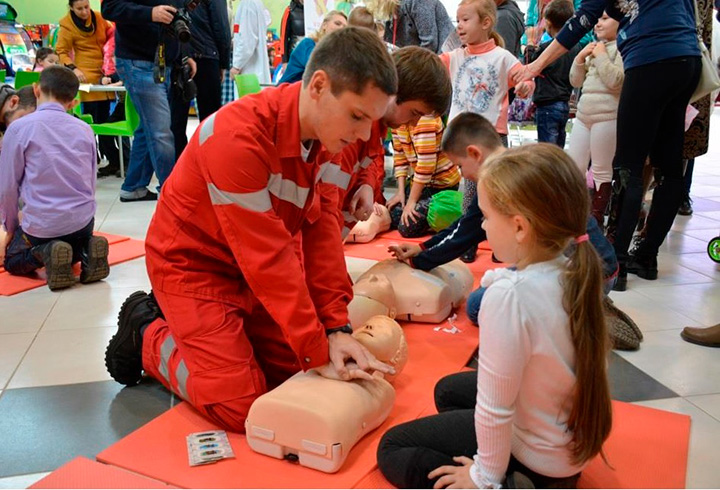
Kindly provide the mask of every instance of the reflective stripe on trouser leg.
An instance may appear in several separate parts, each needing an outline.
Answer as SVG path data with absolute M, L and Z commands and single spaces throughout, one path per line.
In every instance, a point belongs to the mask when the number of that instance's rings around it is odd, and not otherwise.
M 176 349 L 176 345 L 173 336 L 169 335 L 161 345 L 160 362 L 158 366 L 158 370 L 169 386 L 173 386 L 170 376 L 169 367 L 170 359 L 173 353 Z M 175 370 L 176 385 L 177 389 L 177 394 L 185 400 L 189 400 L 187 388 L 187 384 L 189 375 L 189 371 L 184 360 L 180 360 Z

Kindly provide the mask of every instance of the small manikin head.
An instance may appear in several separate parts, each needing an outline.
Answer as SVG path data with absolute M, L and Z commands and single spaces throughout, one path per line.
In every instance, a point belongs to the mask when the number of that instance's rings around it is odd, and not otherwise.
M 407 361 L 408 355 L 408 346 L 402 329 L 396 321 L 384 315 L 378 315 L 371 318 L 360 328 L 353 333 L 353 336 L 374 355 L 377 359 L 394 367 L 396 372 L 394 376 L 399 375 Z
M 396 314 L 396 298 L 393 286 L 385 275 L 381 275 L 369 274 L 369 275 L 361 277 L 353 287 L 354 298 L 348 306 L 348 311 L 351 325 L 356 329 L 364 325 L 367 319 L 376 315 L 385 315 L 393 319 Z
M 389 210 L 383 205 L 375 204 L 374 210 L 369 216 L 361 217 L 355 216 L 359 219 L 364 219 L 364 221 L 358 221 L 349 233 L 345 241 L 348 243 L 367 243 L 374 239 L 378 233 L 386 231 L 390 229 L 391 221 Z

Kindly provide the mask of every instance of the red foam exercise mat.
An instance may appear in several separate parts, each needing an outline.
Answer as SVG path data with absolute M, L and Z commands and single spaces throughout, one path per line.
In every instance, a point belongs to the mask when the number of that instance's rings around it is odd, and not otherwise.
M 252 452 L 247 445 L 243 435 L 233 433 L 229 435 L 236 457 L 207 466 L 189 467 L 185 438 L 186 434 L 218 428 L 197 413 L 189 404 L 183 403 L 152 421 L 98 455 L 98 460 L 180 487 L 231 488 L 350 488 L 370 473 L 376 466 L 376 449 L 382 434 L 390 427 L 418 417 L 432 405 L 433 387 L 440 377 L 461 370 L 477 346 L 478 333 L 476 327 L 466 326 L 467 321 L 462 318 L 455 323 L 463 330 L 454 334 L 441 330 L 448 325 L 404 324 L 410 356 L 404 371 L 395 381 L 396 401 L 392 412 L 384 424 L 361 440 L 352 450 L 342 469 L 334 474 L 327 474 Z
M 112 265 L 134 259 L 145 255 L 145 248 L 144 241 L 121 236 L 101 233 L 95 234 L 106 237 L 110 243 L 108 261 Z M 31 276 L 15 276 L 11 275 L 0 268 L 0 296 L 9 296 L 47 285 L 44 269 L 39 270 L 37 273 Z M 80 275 L 80 266 L 76 263 L 75 270 L 76 275 Z
M 584 470 L 579 483 L 579 488 L 685 488 L 690 428 L 690 417 L 683 415 L 621 402 L 613 402 L 614 418 L 612 432 L 604 447 L 611 467 L 607 466 L 599 456 Z M 354 488 L 371 489 L 394 488 L 384 477 L 379 470 L 375 469 L 356 484 Z
M 163 483 L 128 471 L 123 469 L 93 461 L 83 457 L 79 457 L 70 461 L 29 487 L 33 489 L 50 489 L 54 488 L 81 489 L 100 488 L 104 489 L 123 488 L 145 488 L 162 489 L 175 488 Z

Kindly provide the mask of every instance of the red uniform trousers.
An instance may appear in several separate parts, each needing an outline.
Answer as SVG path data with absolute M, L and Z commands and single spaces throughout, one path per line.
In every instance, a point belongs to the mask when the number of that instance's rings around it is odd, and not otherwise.
M 248 288 L 247 304 L 240 307 L 222 302 L 153 291 L 166 319 L 156 319 L 145 331 L 143 338 L 143 366 L 146 373 L 161 382 L 167 388 L 195 407 L 199 412 L 224 428 L 236 432 L 244 432 L 244 424 L 251 405 L 259 396 L 278 385 L 300 370 L 296 356 L 286 341 L 280 329 Z

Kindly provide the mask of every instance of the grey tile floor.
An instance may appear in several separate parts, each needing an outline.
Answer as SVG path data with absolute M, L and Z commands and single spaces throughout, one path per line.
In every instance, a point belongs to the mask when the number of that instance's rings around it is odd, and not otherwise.
M 124 389 L 110 380 L 103 364 L 103 353 L 113 331 L 121 302 L 134 290 L 150 288 L 143 258 L 114 266 L 108 280 L 92 285 L 77 286 L 55 294 L 44 288 L 0 299 L 0 488 L 23 488 L 77 455 L 92 456 L 172 406 L 174 399 L 157 384 L 148 383 L 132 389 Z M 720 234 L 720 114 L 713 116 L 710 152 L 696 161 L 693 191 L 695 214 L 690 217 L 678 217 L 661 253 L 659 280 L 647 281 L 631 276 L 627 293 L 611 293 L 616 305 L 634 317 L 646 336 L 640 351 L 612 354 L 609 364 L 614 398 L 690 415 L 692 420 L 687 487 L 720 487 L 718 442 L 720 438 L 720 349 L 705 348 L 683 342 L 678 334 L 685 325 L 710 326 L 720 322 L 720 266 L 710 260 L 705 251 L 708 239 Z M 154 210 L 154 203 L 120 203 L 118 197 L 120 179 L 110 178 L 98 182 L 96 226 L 99 230 L 143 239 Z M 354 277 L 369 267 L 373 261 L 348 259 L 348 268 Z M 532 135 L 519 134 L 514 140 L 529 141 Z

